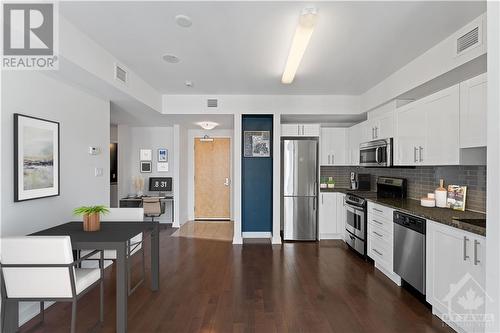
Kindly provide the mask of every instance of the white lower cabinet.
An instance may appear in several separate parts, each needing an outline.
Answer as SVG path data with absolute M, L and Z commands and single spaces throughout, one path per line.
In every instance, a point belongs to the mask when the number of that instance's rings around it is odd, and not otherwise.
M 374 260 L 376 268 L 382 272 L 394 282 L 399 285 L 401 285 L 401 278 L 393 272 L 393 214 L 394 210 L 390 208 L 370 202 L 368 202 L 367 241 L 367 255 Z
M 460 332 L 484 332 L 484 322 L 482 317 L 485 312 L 485 305 L 491 300 L 485 292 L 485 253 L 486 239 L 482 236 L 427 220 L 426 247 L 426 301 L 432 305 L 434 313 L 454 329 Z
M 325 239 L 343 239 L 345 224 L 345 218 L 344 199 L 345 195 L 343 193 L 333 192 L 321 192 L 319 196 L 319 220 L 318 227 L 319 229 L 318 236 L 320 240 Z

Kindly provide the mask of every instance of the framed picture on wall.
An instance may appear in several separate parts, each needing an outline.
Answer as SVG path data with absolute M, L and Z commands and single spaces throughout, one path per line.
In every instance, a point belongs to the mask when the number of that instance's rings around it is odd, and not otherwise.
M 157 163 L 157 171 L 160 172 L 167 172 L 169 171 L 169 167 L 168 162 L 161 162 Z
M 151 161 L 141 161 L 140 164 L 140 172 L 143 173 L 151 173 L 152 171 L 152 165 Z
M 140 160 L 143 161 L 151 161 L 152 159 L 152 150 L 150 149 L 141 149 L 140 152 Z
M 166 149 L 161 148 L 159 149 L 158 150 L 158 162 L 168 162 L 168 150 Z
M 244 157 L 270 157 L 270 131 L 244 131 Z
M 56 196 L 60 195 L 60 134 L 59 123 L 54 121 L 18 114 L 14 114 L 14 201 L 16 202 L 41 198 Z

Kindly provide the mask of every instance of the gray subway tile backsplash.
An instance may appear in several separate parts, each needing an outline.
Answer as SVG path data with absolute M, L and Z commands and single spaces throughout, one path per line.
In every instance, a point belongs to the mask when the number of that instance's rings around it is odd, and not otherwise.
M 481 212 L 486 212 L 486 166 L 427 166 L 411 168 L 374 168 L 321 166 L 321 176 L 333 177 L 336 183 L 336 187 L 347 188 L 350 186 L 350 172 L 365 173 L 371 174 L 372 190 L 376 190 L 376 180 L 378 176 L 387 176 L 403 178 L 407 178 L 407 197 L 417 200 L 435 190 L 439 184 L 439 179 L 444 179 L 445 185 L 452 184 L 463 185 L 467 186 L 466 209 Z

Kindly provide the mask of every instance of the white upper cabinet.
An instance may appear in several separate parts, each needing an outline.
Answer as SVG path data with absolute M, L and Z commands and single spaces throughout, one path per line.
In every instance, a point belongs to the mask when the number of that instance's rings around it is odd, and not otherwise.
M 458 165 L 460 161 L 459 136 L 459 86 L 455 85 L 399 108 L 396 112 L 395 159 L 395 165 Z
M 385 139 L 390 138 L 394 136 L 394 110 L 383 113 L 381 116 L 376 116 L 368 120 L 364 123 L 363 142 L 381 139 Z
M 486 130 L 487 122 L 487 74 L 485 73 L 460 83 L 460 148 L 485 147 L 487 144 L 487 134 Z
M 295 136 L 312 137 L 316 137 L 320 136 L 320 128 L 319 124 L 282 124 L 281 127 L 281 136 Z
M 320 145 L 320 165 L 329 166 L 327 165 L 334 166 L 332 165 L 340 166 L 349 164 L 347 159 L 348 155 L 347 128 L 321 128 Z
M 397 123 L 396 130 L 394 157 L 394 164 L 396 165 L 407 166 L 418 165 L 422 163 L 419 158 L 419 154 L 425 144 L 425 115 L 419 103 L 415 102 L 407 105 L 401 108 L 397 111 Z
M 360 156 L 359 147 L 362 140 L 362 134 L 365 127 L 365 123 L 360 123 L 353 126 L 348 129 L 348 146 L 349 150 L 348 155 L 348 160 L 349 164 L 355 166 L 359 166 L 359 160 Z
M 423 106 L 426 116 L 426 143 L 421 155 L 422 165 L 456 165 L 460 164 L 459 129 L 460 108 L 459 101 L 460 94 L 458 84 L 449 88 L 445 89 L 425 98 L 425 102 Z

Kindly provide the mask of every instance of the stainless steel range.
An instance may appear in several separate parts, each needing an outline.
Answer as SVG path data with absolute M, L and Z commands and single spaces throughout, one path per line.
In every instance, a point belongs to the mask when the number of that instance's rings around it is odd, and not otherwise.
M 387 177 L 378 177 L 377 182 L 377 191 L 355 191 L 347 193 L 345 199 L 346 218 L 345 225 L 346 230 L 345 239 L 346 243 L 353 249 L 362 255 L 366 257 L 366 242 L 367 238 L 366 234 L 367 228 L 367 200 L 374 198 L 406 198 L 406 179 Z

